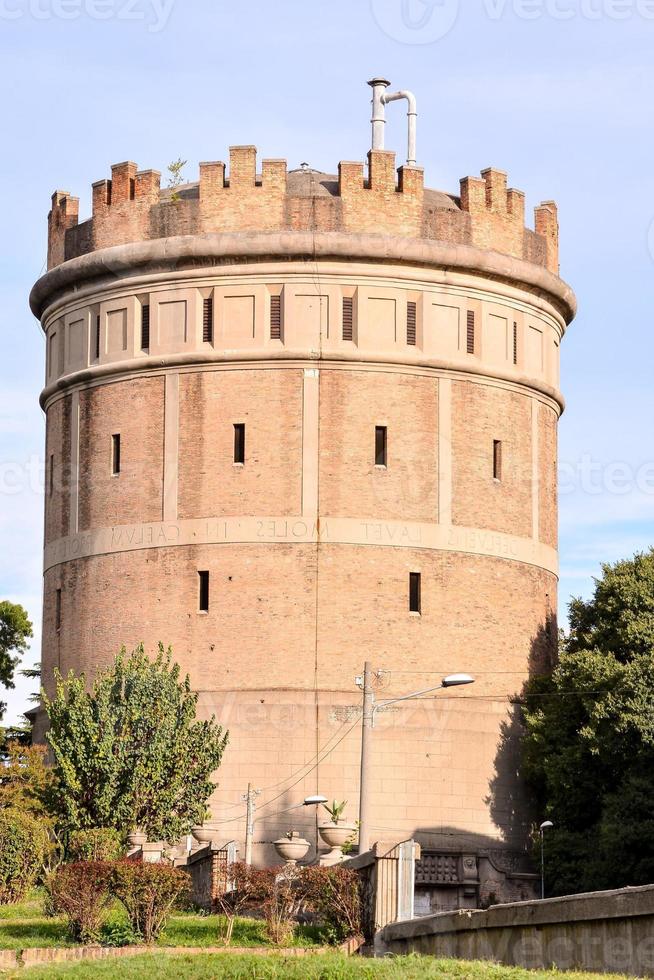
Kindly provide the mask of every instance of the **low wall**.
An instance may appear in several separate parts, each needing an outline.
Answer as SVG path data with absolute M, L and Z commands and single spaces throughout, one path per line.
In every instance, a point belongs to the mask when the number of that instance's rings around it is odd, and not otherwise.
M 654 885 L 496 906 L 486 910 L 462 910 L 458 912 L 443 913 L 388 925 L 376 936 L 376 948 L 379 953 L 405 954 L 412 952 L 472 960 L 490 960 L 504 964 L 533 968 L 581 969 L 602 972 L 615 972 L 654 977 Z

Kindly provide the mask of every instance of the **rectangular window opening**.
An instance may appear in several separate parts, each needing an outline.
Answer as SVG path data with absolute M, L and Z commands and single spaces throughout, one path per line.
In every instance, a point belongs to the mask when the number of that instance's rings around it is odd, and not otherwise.
M 199 612 L 209 612 L 209 571 L 199 571 L 198 574 L 199 598 Z
M 281 339 L 281 295 L 270 295 L 270 339 Z
M 513 364 L 517 366 L 518 360 L 518 327 L 517 322 L 513 322 Z
M 493 440 L 493 475 L 494 479 L 500 481 L 502 478 L 502 442 L 498 440 Z
M 143 304 L 141 314 L 141 350 L 149 350 L 150 342 L 150 308 L 149 304 Z
M 129 178 L 129 196 L 130 200 L 135 200 L 135 193 L 136 183 L 135 178 Z
M 58 632 L 61 628 L 62 612 L 62 592 L 61 588 L 57 588 L 55 596 L 55 627 Z
M 113 434 L 111 438 L 112 439 L 111 452 L 111 463 L 112 475 L 118 475 L 121 470 L 121 439 L 120 434 Z
M 245 460 L 245 424 L 239 423 L 234 425 L 234 463 L 239 464 L 244 464 Z
M 421 613 L 421 573 L 415 572 L 411 572 L 409 576 L 409 610 L 413 613 Z
M 100 327 L 101 322 L 100 315 L 101 314 L 97 314 L 95 318 L 95 359 L 99 361 L 100 355 L 100 347 L 101 343 L 100 332 L 101 334 Z
M 387 466 L 387 427 L 383 426 L 377 426 L 375 429 L 375 465 L 385 467 Z
M 475 315 L 474 311 L 468 311 L 467 316 L 467 334 L 466 338 L 467 344 L 467 354 L 475 354 Z
M 208 343 L 213 343 L 214 335 L 213 299 L 212 297 L 203 299 L 203 342 Z
M 416 302 L 410 301 L 407 304 L 407 345 L 415 346 L 417 341 L 417 306 Z
M 344 297 L 342 305 L 342 339 L 345 341 L 353 341 L 353 297 Z

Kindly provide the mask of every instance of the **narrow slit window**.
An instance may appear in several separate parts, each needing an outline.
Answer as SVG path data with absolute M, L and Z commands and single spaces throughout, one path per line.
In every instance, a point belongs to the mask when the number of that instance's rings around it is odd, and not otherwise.
M 55 627 L 58 632 L 61 629 L 62 613 L 62 590 L 58 588 L 55 595 Z
M 409 610 L 413 613 L 421 613 L 421 573 L 415 572 L 411 572 L 409 576 Z
M 100 355 L 101 338 L 100 336 L 101 332 L 100 327 L 101 321 L 100 314 L 97 314 L 95 318 L 95 359 L 99 361 Z
M 375 466 L 387 467 L 387 427 L 383 426 L 377 426 L 375 429 Z
M 342 328 L 342 337 L 344 341 L 353 341 L 353 297 L 344 297 L 342 307 L 342 319 L 343 323 Z
M 467 316 L 467 333 L 466 337 L 467 347 L 467 354 L 475 354 L 475 315 L 474 311 L 468 311 Z
M 234 463 L 239 464 L 244 464 L 245 460 L 245 424 L 239 423 L 234 425 Z
M 118 475 L 121 470 L 121 439 L 120 434 L 112 434 L 111 451 L 111 467 L 112 475 Z
M 50 454 L 49 459 L 48 491 L 50 497 L 52 496 L 54 491 L 54 454 Z
M 513 322 L 513 364 L 517 366 L 518 360 L 518 327 L 517 322 Z
M 499 482 L 502 478 L 502 442 L 498 440 L 493 440 L 493 478 Z
M 281 295 L 270 295 L 270 335 L 271 339 L 281 339 Z
M 199 600 L 199 612 L 209 612 L 209 571 L 199 571 L 198 574 Z
M 213 297 L 203 299 L 203 342 L 208 343 L 213 343 L 214 334 Z
M 141 317 L 141 346 L 142 350 L 149 350 L 150 342 L 150 308 L 149 304 L 145 304 L 142 306 Z
M 407 323 L 406 327 L 407 331 L 407 345 L 414 346 L 416 345 L 417 332 L 417 306 L 416 302 L 410 301 L 407 304 Z
M 130 200 L 135 200 L 135 195 L 136 183 L 135 178 L 129 178 L 129 194 Z

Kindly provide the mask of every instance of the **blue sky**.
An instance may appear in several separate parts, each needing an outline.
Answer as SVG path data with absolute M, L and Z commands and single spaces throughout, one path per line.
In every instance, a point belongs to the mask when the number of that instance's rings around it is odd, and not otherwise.
M 48 202 L 55 187 L 80 195 L 82 217 L 89 215 L 91 182 L 109 175 L 110 163 L 129 159 L 164 172 L 170 160 L 187 158 L 186 178 L 195 180 L 200 159 L 226 159 L 229 144 L 256 143 L 261 154 L 334 172 L 339 160 L 363 159 L 369 145 L 368 77 L 383 73 L 395 86 L 413 89 L 418 99 L 418 158 L 429 186 L 457 192 L 459 178 L 492 165 L 509 171 L 510 184 L 526 191 L 528 207 L 553 198 L 560 207 L 562 274 L 576 289 L 581 309 L 562 346 L 562 386 L 569 405 L 561 423 L 561 614 L 571 594 L 588 594 L 600 564 L 651 545 L 654 495 L 652 327 L 654 184 L 654 0 L 374 0 L 203 2 L 199 0 L 0 0 L 0 61 L 3 150 L 0 155 L 2 282 L 0 313 L 0 595 L 25 604 L 37 627 L 31 659 L 38 659 L 41 580 L 43 419 L 37 402 L 43 374 L 43 340 L 26 303 L 31 285 L 44 269 Z M 404 114 L 391 111 L 386 146 L 404 152 Z M 10 722 L 25 708 L 29 681 L 8 694 Z

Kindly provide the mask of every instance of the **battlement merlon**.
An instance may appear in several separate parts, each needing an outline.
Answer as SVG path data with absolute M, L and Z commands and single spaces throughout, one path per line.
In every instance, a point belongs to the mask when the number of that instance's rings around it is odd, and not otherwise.
M 229 170 L 222 161 L 200 163 L 199 183 L 161 191 L 159 171 L 141 170 L 131 160 L 111 166 L 111 178 L 98 181 L 92 185 L 92 218 L 79 224 L 79 200 L 60 190 L 54 193 L 48 223 L 48 269 L 69 259 L 110 246 L 173 236 L 222 232 L 275 231 L 336 231 L 406 237 L 472 245 L 530 261 L 558 275 L 558 222 L 556 204 L 547 201 L 535 209 L 535 230 L 525 228 L 525 198 L 523 192 L 507 187 L 507 173 L 491 167 L 481 172 L 481 177 L 462 178 L 459 198 L 425 189 L 423 169 L 410 164 L 395 168 L 395 153 L 384 150 L 370 150 L 366 165 L 361 162 L 340 162 L 337 177 L 310 171 L 304 180 L 302 170 L 288 174 L 286 160 L 264 159 L 258 174 L 255 146 L 232 146 L 229 152 Z

